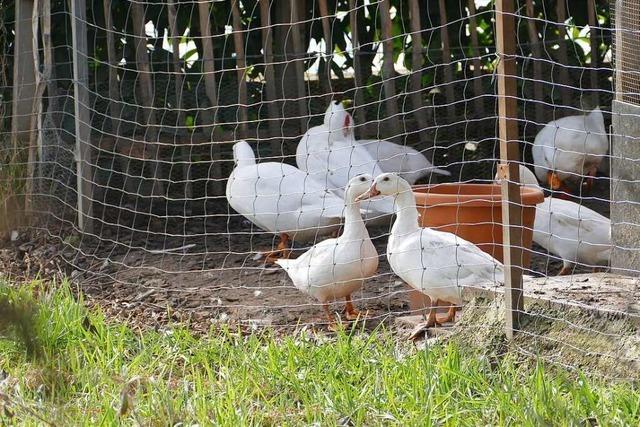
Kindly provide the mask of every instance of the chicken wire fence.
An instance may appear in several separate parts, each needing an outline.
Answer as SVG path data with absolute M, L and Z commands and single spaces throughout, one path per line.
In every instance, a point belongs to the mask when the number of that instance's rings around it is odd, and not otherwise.
M 2 260 L 7 277 L 60 274 L 73 278 L 87 296 L 113 309 L 158 324 L 178 320 L 206 329 L 214 322 L 250 327 L 303 327 L 328 323 L 313 285 L 327 280 L 354 287 L 353 304 L 367 314 L 367 325 L 394 324 L 394 318 L 421 313 L 425 300 L 405 282 L 438 295 L 453 286 L 463 286 L 463 301 L 442 301 L 464 306 L 456 331 L 474 340 L 489 339 L 503 321 L 501 264 L 481 254 L 487 252 L 502 261 L 502 214 L 500 201 L 498 95 L 500 53 L 496 51 L 496 20 L 503 18 L 492 1 L 338 0 L 122 1 L 36 1 L 16 3 L 3 11 L 0 39 L 3 51 L 0 187 L 5 214 L 1 224 L 8 244 Z M 520 173 L 523 189 L 525 311 L 516 349 L 570 366 L 602 366 L 619 376 L 636 377 L 640 344 L 636 330 L 638 303 L 634 244 L 637 198 L 633 141 L 637 138 L 638 54 L 639 7 L 637 1 L 520 1 L 508 16 L 515 22 L 517 122 L 521 164 L 534 174 Z M 400 197 L 363 201 L 361 207 L 375 251 L 365 244 L 339 251 L 330 247 L 335 238 L 353 232 L 353 241 L 368 241 L 344 220 L 356 183 L 348 180 L 365 172 L 374 178 L 382 172 L 397 172 L 417 189 L 421 225 L 458 234 L 484 250 L 444 235 L 421 230 L 413 247 L 401 248 L 412 241 L 391 224 L 413 224 Z M 269 262 L 288 255 L 307 264 L 296 276 L 293 262 L 283 262 L 289 271 Z M 389 248 L 400 248 L 399 260 L 386 261 Z M 361 288 L 349 274 L 370 276 Z M 341 268 L 353 264 L 358 267 L 341 277 Z M 607 274 L 584 274 L 613 266 Z

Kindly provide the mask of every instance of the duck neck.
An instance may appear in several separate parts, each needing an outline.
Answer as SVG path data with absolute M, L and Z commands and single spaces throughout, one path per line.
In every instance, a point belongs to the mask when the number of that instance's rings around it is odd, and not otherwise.
M 409 188 L 400 192 L 396 197 L 396 212 L 397 218 L 393 226 L 392 231 L 394 233 L 398 233 L 405 234 L 416 230 L 420 227 L 418 222 L 419 216 L 415 201 L 415 197 L 411 189 Z
M 343 233 L 343 236 L 353 236 L 362 234 L 363 230 L 366 230 L 366 227 L 362 218 L 360 211 L 360 206 L 359 202 L 353 201 L 347 201 L 345 208 L 345 221 Z

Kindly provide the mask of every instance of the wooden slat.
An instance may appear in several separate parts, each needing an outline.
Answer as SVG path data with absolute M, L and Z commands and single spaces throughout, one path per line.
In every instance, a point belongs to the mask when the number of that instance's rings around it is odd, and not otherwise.
M 232 0 L 231 4 L 232 14 L 232 24 L 234 44 L 236 56 L 236 63 L 238 87 L 238 93 L 239 129 L 239 138 L 245 139 L 248 131 L 248 114 L 247 110 L 248 102 L 247 93 L 246 70 L 247 70 L 244 43 L 244 36 L 242 30 L 242 24 L 241 15 L 239 7 L 239 0 Z
M 31 117 L 28 151 L 27 172 L 25 206 L 25 212 L 30 216 L 33 212 L 33 198 L 35 193 L 36 171 L 36 166 L 38 157 L 37 153 L 41 144 L 40 131 L 42 103 L 42 97 L 45 88 L 40 70 L 39 47 L 38 41 L 40 9 L 42 0 L 35 0 L 33 5 L 31 21 L 32 34 L 36 35 L 32 38 L 32 46 L 33 62 L 35 70 L 35 85 L 36 89 L 34 97 L 31 100 L 32 105 L 30 119 Z
M 36 92 L 35 79 L 35 68 L 33 58 L 33 33 L 31 24 L 34 1 L 30 0 L 15 0 L 15 16 L 16 24 L 14 28 L 15 34 L 15 43 L 14 47 L 15 57 L 13 69 L 12 123 L 12 146 L 16 149 L 20 148 L 21 143 L 26 143 L 30 135 L 31 125 L 32 102 Z
M 560 90 L 562 102 L 564 107 L 571 106 L 571 95 L 570 86 L 571 82 L 567 68 L 569 64 L 567 46 L 564 37 L 566 33 L 566 27 L 565 23 L 566 17 L 566 9 L 564 0 L 556 0 L 556 6 L 557 24 L 561 39 L 558 44 L 559 45 L 558 54 L 558 61 L 560 64 L 555 67 L 557 71 L 559 71 L 561 87 Z
M 428 125 L 427 116 L 424 107 L 425 107 L 422 95 L 422 72 L 424 56 L 421 31 L 420 9 L 418 0 L 409 0 L 410 14 L 410 25 L 412 44 L 412 70 L 410 79 L 411 101 L 412 99 L 413 113 L 419 130 L 427 129 Z
M 529 40 L 531 47 L 533 65 L 534 87 L 534 92 L 535 112 L 536 122 L 540 124 L 544 122 L 544 100 L 543 83 L 542 56 L 536 21 L 534 20 L 535 14 L 533 0 L 526 0 L 527 27 Z
M 305 51 L 302 41 L 303 24 L 300 24 L 301 20 L 300 6 L 297 1 L 291 1 L 291 14 L 290 18 L 291 32 L 295 56 L 296 86 L 297 90 L 298 104 L 299 124 L 301 132 L 306 132 L 308 125 L 308 112 L 306 94 L 305 83 L 304 62 L 303 58 Z
M 92 180 L 93 178 L 91 158 L 92 158 L 90 139 L 91 127 L 91 119 L 89 107 L 88 51 L 87 44 L 86 5 L 85 0 L 71 0 L 73 59 L 74 89 L 75 123 L 77 188 L 78 220 L 78 228 L 86 233 L 91 233 L 93 226 L 92 216 L 93 186 Z
M 146 142 L 145 146 L 146 158 L 150 159 L 151 168 L 151 174 L 153 178 L 152 189 L 153 196 L 164 196 L 164 184 L 161 179 L 160 174 L 159 153 L 158 137 L 159 131 L 155 112 L 153 104 L 154 96 L 154 87 L 152 79 L 152 72 L 147 51 L 147 41 L 145 31 L 145 25 L 146 21 L 144 7 L 143 3 L 137 2 L 131 2 L 131 9 L 133 22 L 134 36 L 134 45 L 138 75 L 139 93 L 142 99 L 144 115 L 144 125 L 145 130 L 144 139 Z
M 218 98 L 215 74 L 213 43 L 210 18 L 210 2 L 198 1 L 198 10 L 200 29 L 200 36 L 202 37 L 203 53 L 202 61 L 204 74 L 205 86 L 205 91 L 209 101 L 210 109 L 202 111 L 208 128 L 207 133 L 212 140 L 211 149 L 211 158 L 212 162 L 211 166 L 212 178 L 208 183 L 211 187 L 213 195 L 219 195 L 223 194 L 222 170 L 221 165 L 221 153 L 217 131 L 217 112 L 219 103 Z
M 395 73 L 393 57 L 392 23 L 390 13 L 390 0 L 381 0 L 378 5 L 380 14 L 381 24 L 383 51 L 383 64 L 382 68 L 383 72 L 383 82 L 387 120 L 390 127 L 390 132 L 391 139 L 398 140 L 402 139 L 402 133 L 396 95 L 395 82 Z
M 121 114 L 122 110 L 120 102 L 118 77 L 117 70 L 119 60 L 116 55 L 114 29 L 112 10 L 112 0 L 103 0 L 103 11 L 105 19 L 106 41 L 107 49 L 108 71 L 108 83 L 110 118 L 112 131 L 116 138 L 120 135 L 120 130 Z
M 522 223 L 522 209 L 519 185 L 519 167 L 518 162 L 520 149 L 518 141 L 517 75 L 516 60 L 516 31 L 513 0 L 495 0 L 496 48 L 499 59 L 497 74 L 498 80 L 499 131 L 501 167 L 506 168 L 505 172 L 508 178 L 502 181 L 502 207 L 504 256 L 506 334 L 510 339 L 520 327 L 520 315 L 523 309 L 522 278 L 523 246 Z
M 260 0 L 260 18 L 264 63 L 264 73 L 266 89 L 266 96 L 269 120 L 268 119 L 271 144 L 272 157 L 282 155 L 280 132 L 280 120 L 276 88 L 275 82 L 273 48 L 273 32 L 271 26 L 270 0 Z
M 472 58 L 474 82 L 473 83 L 475 99 L 474 103 L 476 111 L 475 116 L 480 117 L 483 115 L 484 105 L 484 99 L 483 101 L 484 92 L 482 84 L 482 66 L 480 58 L 481 53 L 480 53 L 477 29 L 477 25 L 475 0 L 468 0 L 468 7 L 470 15 L 469 20 L 469 28 L 473 59 Z
M 597 19 L 597 14 L 595 0 L 587 0 L 588 12 L 588 20 L 590 28 L 591 63 L 591 68 L 590 79 L 592 94 L 592 107 L 600 105 L 599 96 L 598 68 L 599 64 L 598 35 L 597 27 L 599 26 Z
M 363 125 L 366 119 L 363 92 L 364 85 L 361 73 L 360 64 L 360 49 L 358 33 L 358 17 L 357 0 L 349 0 L 350 18 L 350 22 L 352 43 L 354 78 L 354 113 L 355 119 L 358 125 Z M 354 131 L 358 132 L 357 127 Z
M 182 134 L 181 129 L 186 126 L 183 105 L 182 96 L 184 88 L 184 79 L 179 52 L 179 47 L 181 36 L 178 26 L 177 13 L 176 5 L 174 0 L 168 0 L 167 5 L 169 20 L 169 24 L 171 35 L 173 72 L 175 80 L 175 90 L 177 117 L 176 139 Z M 186 213 L 191 213 L 192 189 L 190 176 L 191 164 L 191 149 L 190 144 L 183 143 L 181 147 L 180 146 L 184 186 L 185 209 Z
M 325 95 L 325 103 L 328 104 L 333 97 L 331 81 L 331 67 L 333 51 L 333 44 L 331 22 L 334 18 L 332 16 L 330 20 L 328 8 L 327 0 L 318 0 L 318 6 L 322 24 L 324 38 L 326 43 L 325 50 L 325 74 L 324 78 L 319 78 Z
M 447 112 L 450 120 L 455 119 L 455 96 L 454 87 L 452 83 L 454 79 L 452 71 L 451 59 L 450 38 L 448 32 L 448 23 L 446 11 L 446 5 L 445 0 L 439 0 L 440 31 L 442 43 L 443 62 L 442 66 L 444 70 L 444 88 L 447 105 Z

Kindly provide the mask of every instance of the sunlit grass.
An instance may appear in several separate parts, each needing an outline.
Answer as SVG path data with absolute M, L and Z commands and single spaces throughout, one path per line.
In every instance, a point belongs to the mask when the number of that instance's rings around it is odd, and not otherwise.
M 184 329 L 173 329 L 169 332 L 137 332 L 79 304 L 64 285 L 33 300 L 34 289 L 13 290 L 5 286 L 0 288 L 0 301 L 27 308 L 18 333 L 4 321 L 0 330 L 0 367 L 3 372 L 0 388 L 6 399 L 0 403 L 0 424 L 43 425 L 43 419 L 61 425 L 111 425 L 116 424 L 173 425 L 177 423 L 208 425 L 350 425 L 518 425 L 638 425 L 640 418 L 640 392 L 631 384 L 612 384 L 547 370 L 540 364 L 526 365 L 510 361 L 495 363 L 452 345 L 436 345 L 420 351 L 388 332 L 340 334 L 334 338 L 301 333 L 283 338 L 268 332 L 245 337 L 230 331 L 218 331 L 198 339 Z M 24 330 L 37 342 L 37 351 L 25 352 Z

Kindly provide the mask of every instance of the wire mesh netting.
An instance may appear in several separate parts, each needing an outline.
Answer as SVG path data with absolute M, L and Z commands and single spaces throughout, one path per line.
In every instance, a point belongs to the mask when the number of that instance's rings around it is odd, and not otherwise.
M 497 85 L 500 56 L 496 51 L 496 18 L 493 1 L 343 0 L 119 1 L 34 1 L 34 11 L 19 6 L 3 8 L 0 32 L 1 57 L 0 188 L 5 215 L 0 225 L 8 243 L 2 261 L 7 277 L 29 277 L 36 274 L 70 276 L 89 299 L 153 325 L 188 320 L 196 329 L 222 323 L 250 328 L 322 326 L 338 318 L 323 303 L 347 297 L 344 321 L 366 314 L 368 328 L 422 312 L 428 301 L 464 307 L 454 329 L 471 340 L 490 340 L 504 325 L 502 218 L 500 176 L 495 176 L 500 156 Z M 519 0 L 515 8 L 516 70 L 524 230 L 525 314 L 517 349 L 567 366 L 599 366 L 612 375 L 637 378 L 640 343 L 637 331 L 638 287 L 632 247 L 612 241 L 612 215 L 617 206 L 638 202 L 631 185 L 638 176 L 623 177 L 628 193 L 617 192 L 612 157 L 633 161 L 634 151 L 610 150 L 610 141 L 639 138 L 636 110 L 616 117 L 615 101 L 639 104 L 637 43 L 640 15 L 637 2 Z M 620 211 L 615 224 L 637 224 L 637 217 Z M 614 249 L 628 254 L 611 262 Z M 355 202 L 367 190 L 371 198 Z

